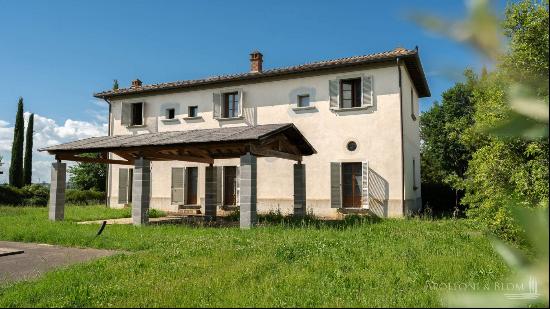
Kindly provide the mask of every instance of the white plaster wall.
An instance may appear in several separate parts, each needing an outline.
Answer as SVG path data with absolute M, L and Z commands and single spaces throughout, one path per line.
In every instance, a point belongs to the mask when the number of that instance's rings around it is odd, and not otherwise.
M 377 213 L 384 216 L 402 216 L 401 200 L 401 148 L 398 75 L 395 65 L 351 72 L 337 73 L 247 84 L 229 87 L 182 91 L 177 93 L 152 95 L 112 102 L 113 135 L 149 132 L 198 129 L 259 124 L 294 123 L 318 153 L 303 159 L 306 166 L 307 208 L 317 215 L 331 217 L 337 214 L 336 209 L 330 208 L 330 162 L 359 162 L 368 160 L 371 171 L 375 173 L 379 184 L 373 205 Z M 259 158 L 258 163 L 258 208 L 259 212 L 277 209 L 287 212 L 292 211 L 293 185 L 293 161 L 271 158 Z M 366 110 L 359 110 L 335 112 L 329 109 L 329 80 L 362 75 L 367 74 L 374 76 L 375 106 Z M 167 210 L 176 210 L 176 206 L 170 205 L 171 166 L 204 166 L 203 164 L 179 162 L 152 162 L 152 207 Z M 212 113 L 212 92 L 239 89 L 244 91 L 244 119 L 219 121 L 214 119 Z M 120 125 L 121 102 L 145 102 L 145 126 L 138 128 L 127 128 Z M 116 206 L 118 190 L 118 166 L 114 165 L 110 177 L 111 205 Z M 297 94 L 309 93 L 311 103 L 316 109 L 295 112 Z M 164 122 L 166 107 L 176 107 L 176 122 Z M 197 106 L 200 119 L 186 120 L 188 106 Z M 199 168 L 199 197 L 204 200 L 204 168 Z M 239 159 L 226 160 L 216 160 L 215 165 L 238 165 Z M 346 142 L 355 140 L 359 146 L 355 152 L 349 152 L 346 148 Z M 406 145 L 419 142 L 417 133 L 413 133 Z M 407 124 L 407 130 L 417 130 L 417 124 Z
M 412 82 L 412 80 L 407 70 L 402 67 L 403 77 L 403 111 L 404 133 L 404 155 L 405 197 L 405 212 L 413 213 L 419 211 L 421 207 L 421 178 L 420 155 L 420 115 L 418 94 Z M 411 88 L 413 91 L 412 99 L 413 101 L 413 109 L 411 112 Z M 413 157 L 415 161 L 415 172 L 413 172 Z M 410 115 L 413 111 L 416 119 Z M 416 179 L 413 181 L 413 174 Z M 413 187 L 416 183 L 416 189 Z

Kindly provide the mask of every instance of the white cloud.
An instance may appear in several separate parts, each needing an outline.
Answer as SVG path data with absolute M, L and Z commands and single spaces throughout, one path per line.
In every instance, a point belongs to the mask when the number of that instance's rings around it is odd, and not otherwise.
M 95 136 L 103 136 L 107 134 L 107 124 L 104 117 L 102 122 L 91 122 L 68 119 L 61 125 L 58 124 L 52 119 L 35 114 L 34 123 L 33 154 L 33 182 L 49 182 L 51 164 L 54 160 L 52 156 L 46 153 L 38 152 L 37 149 L 62 143 Z M 13 136 L 13 127 L 8 127 L 9 123 L 0 119 L 0 154 L 3 158 L 4 165 L 1 167 L 4 172 L 0 177 L 0 183 L 7 182 L 11 149 Z M 25 112 L 25 119 L 28 119 L 30 113 Z
M 8 151 L 11 149 L 11 145 L 13 137 L 13 127 L 8 127 L 9 123 L 5 121 L 0 120 L 0 152 L 4 151 Z

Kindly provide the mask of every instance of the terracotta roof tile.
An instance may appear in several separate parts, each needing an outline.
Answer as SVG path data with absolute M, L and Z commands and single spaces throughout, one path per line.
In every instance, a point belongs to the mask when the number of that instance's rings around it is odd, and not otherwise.
M 122 88 L 115 90 L 111 90 L 95 93 L 94 96 L 100 98 L 110 98 L 120 96 L 168 90 L 220 83 L 251 80 L 288 74 L 307 72 L 311 71 L 366 64 L 392 60 L 401 57 L 414 62 L 410 68 L 407 64 L 408 69 L 416 69 L 416 74 L 412 74 L 416 86 L 419 91 L 421 97 L 430 95 L 429 90 L 420 62 L 417 50 L 410 50 L 402 48 L 396 48 L 394 50 L 366 55 L 356 56 L 337 59 L 314 62 L 293 66 L 271 69 L 260 72 L 249 72 L 236 74 L 215 76 L 209 77 L 203 79 L 187 80 L 146 85 L 139 87 Z
M 240 142 L 260 140 L 268 136 L 284 131 L 290 136 L 294 138 L 298 148 L 302 150 L 304 155 L 310 155 L 316 151 L 307 141 L 293 124 L 265 124 L 267 125 L 246 126 L 206 129 L 200 129 L 180 131 L 173 131 L 141 134 L 135 135 L 122 135 L 93 137 L 39 149 L 39 151 L 46 151 L 53 154 L 66 151 L 89 152 L 98 152 L 121 148 L 137 148 L 145 146 L 160 146 L 175 145 L 204 144 L 220 142 Z

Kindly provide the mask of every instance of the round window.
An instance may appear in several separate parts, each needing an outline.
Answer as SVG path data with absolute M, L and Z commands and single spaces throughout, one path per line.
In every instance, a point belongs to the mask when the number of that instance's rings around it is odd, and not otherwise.
M 357 145 L 356 142 L 352 141 L 350 141 L 349 143 L 348 141 L 346 148 L 347 146 L 347 150 L 351 151 L 355 151 L 357 149 Z

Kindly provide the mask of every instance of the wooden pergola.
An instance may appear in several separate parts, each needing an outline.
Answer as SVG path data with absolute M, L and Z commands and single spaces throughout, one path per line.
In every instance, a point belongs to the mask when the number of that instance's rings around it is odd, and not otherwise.
M 210 164 L 206 168 L 205 191 L 205 215 L 215 218 L 217 210 L 216 200 L 216 173 L 214 164 L 216 159 L 240 158 L 240 190 L 239 199 L 241 228 L 250 228 L 256 224 L 257 186 L 257 157 L 274 157 L 296 161 L 294 165 L 294 214 L 304 214 L 306 197 L 305 178 L 305 166 L 302 162 L 302 157 L 316 154 L 315 150 L 297 128 L 292 124 L 271 124 L 265 125 L 151 133 L 135 135 L 124 135 L 97 137 L 85 139 L 41 149 L 55 156 L 57 162 L 53 163 L 50 193 L 49 216 L 51 220 L 64 220 L 64 196 L 66 184 L 66 164 L 61 161 L 70 161 L 130 165 L 134 166 L 132 197 L 132 217 L 135 225 L 147 224 L 148 220 L 148 212 L 150 200 L 150 184 L 151 178 L 150 161 L 184 161 Z M 99 153 L 99 158 L 81 156 L 86 153 Z M 113 159 L 114 154 L 123 159 Z

